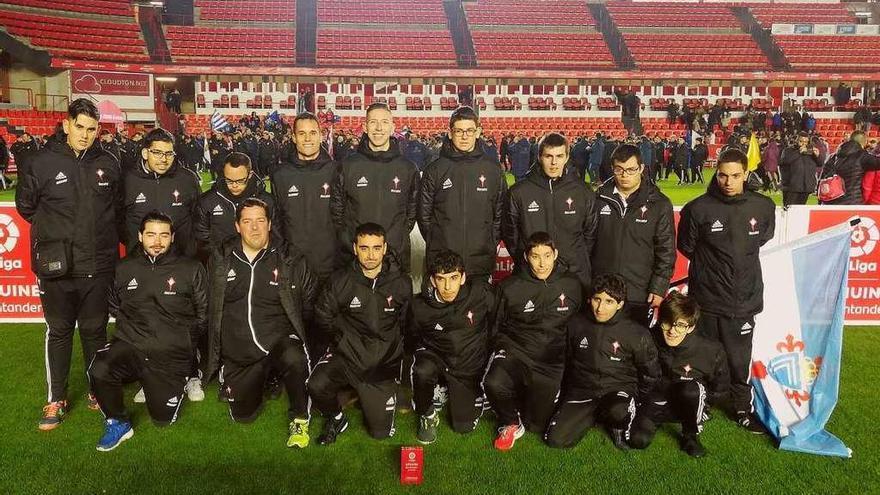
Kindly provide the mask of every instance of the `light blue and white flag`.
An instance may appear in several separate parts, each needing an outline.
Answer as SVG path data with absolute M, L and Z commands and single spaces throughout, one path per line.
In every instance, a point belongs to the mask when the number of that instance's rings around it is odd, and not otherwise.
M 227 120 L 215 109 L 211 117 L 211 126 L 212 130 L 218 132 L 225 131 L 230 126 Z
M 762 252 L 761 259 L 764 284 L 764 311 L 756 317 L 752 356 L 752 383 L 754 388 L 756 412 L 769 431 L 779 440 L 781 449 L 830 456 L 851 457 L 851 452 L 842 441 L 824 429 L 837 403 L 848 267 L 852 228 L 848 222 Z

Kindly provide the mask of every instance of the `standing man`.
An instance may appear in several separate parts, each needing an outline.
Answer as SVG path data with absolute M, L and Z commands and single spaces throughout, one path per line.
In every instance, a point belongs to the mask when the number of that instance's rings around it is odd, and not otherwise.
M 428 165 L 422 178 L 418 206 L 418 226 L 426 241 L 426 261 L 429 266 L 434 255 L 442 250 L 448 249 L 460 253 L 464 259 L 466 270 L 473 282 L 487 281 L 495 266 L 496 247 L 501 237 L 501 218 L 506 184 L 501 171 L 494 161 L 485 156 L 477 142 L 480 135 L 479 119 L 471 107 L 460 107 L 450 116 L 448 138 L 443 142 L 439 159 Z
M 105 431 L 97 446 L 98 451 L 109 451 L 133 435 L 132 423 L 123 401 L 123 385 L 136 380 L 142 383 L 149 414 L 155 424 L 165 426 L 176 421 L 191 370 L 192 359 L 198 339 L 205 332 L 207 324 L 207 287 L 205 270 L 201 264 L 192 259 L 178 256 L 171 248 L 175 235 L 172 219 L 163 213 L 154 210 L 143 217 L 138 232 L 139 244 L 116 268 L 116 277 L 109 294 L 111 311 L 116 319 L 116 328 L 112 340 L 96 354 L 88 369 L 88 376 L 105 417 Z
M 295 155 L 290 163 L 282 163 L 272 174 L 273 193 L 277 208 L 277 225 L 284 240 L 304 254 L 315 277 L 319 290 L 333 271 L 339 268 L 338 241 L 330 207 L 330 188 L 338 172 L 336 163 L 322 147 L 320 124 L 314 114 L 305 111 L 296 117 L 293 124 L 294 132 Z M 328 343 L 314 325 L 307 323 L 307 342 L 312 353 L 317 356 L 323 354 Z
M 169 216 L 174 223 L 175 239 L 173 247 L 178 253 L 187 256 L 194 256 L 196 252 L 192 218 L 195 207 L 201 193 L 200 180 L 197 174 L 182 166 L 174 158 L 178 155 L 174 150 L 174 137 L 167 131 L 161 128 L 151 130 L 145 135 L 141 152 L 141 166 L 130 170 L 124 175 L 124 196 L 126 235 L 125 243 L 128 250 L 134 250 L 140 238 L 139 228 L 142 220 L 147 213 L 154 210 L 159 211 Z
M 385 230 L 379 224 L 367 223 L 356 227 L 352 249 L 358 261 L 334 273 L 327 282 L 316 306 L 316 320 L 321 329 L 326 332 L 331 343 L 329 350 L 315 366 L 308 381 L 308 391 L 326 420 L 317 442 L 322 445 L 332 444 L 349 425 L 338 399 L 338 392 L 350 385 L 357 392 L 361 405 L 367 430 L 373 438 L 382 439 L 394 435 L 394 421 L 403 354 L 403 332 L 412 294 L 412 283 L 409 277 L 398 269 L 392 257 L 387 257 L 388 247 Z
M 16 142 L 10 147 L 10 151 L 14 157 L 18 176 L 23 177 L 28 173 L 31 159 L 35 156 L 39 148 L 36 141 L 26 132 L 17 137 Z
M 271 223 L 268 204 L 256 198 L 247 198 L 236 212 L 236 230 L 239 236 L 230 238 L 212 253 L 208 268 L 211 290 L 209 305 L 210 351 L 206 376 L 210 377 L 217 370 L 228 397 L 230 415 L 234 421 L 246 423 L 254 421 L 259 413 L 267 380 L 271 373 L 278 374 L 285 387 L 289 398 L 288 416 L 289 426 L 288 447 L 305 448 L 309 442 L 309 402 L 306 383 L 310 368 L 310 361 L 305 342 L 304 314 L 310 311 L 314 298 L 314 282 L 304 258 L 293 250 L 286 250 L 270 237 Z
M 704 183 L 702 174 L 704 165 L 708 158 L 709 152 L 708 147 L 703 142 L 703 138 L 696 138 L 694 148 L 691 155 L 691 182 L 694 183 L 698 182 Z
M 595 218 L 592 211 L 595 203 L 595 195 L 578 174 L 569 168 L 569 148 L 567 139 L 559 133 L 549 133 L 539 142 L 538 161 L 539 167 L 534 167 L 525 179 L 513 185 L 508 196 L 503 225 L 503 238 L 514 259 L 518 264 L 523 265 L 526 241 L 533 232 L 548 232 L 553 239 L 559 251 L 559 261 L 565 265 L 569 272 L 577 276 L 583 287 L 589 287 L 591 275 L 589 242 L 595 228 Z
M 811 194 L 816 191 L 817 183 L 817 172 L 822 165 L 819 150 L 811 144 L 810 136 L 802 132 L 798 134 L 796 147 L 787 147 L 781 154 L 779 165 L 783 195 L 783 206 L 787 207 L 791 205 L 804 205 Z
M 758 249 L 773 238 L 775 226 L 775 207 L 772 200 L 745 187 L 749 173 L 747 156 L 738 149 L 729 149 L 720 155 L 715 178 L 710 182 L 707 192 L 685 205 L 682 211 L 679 227 L 678 248 L 690 261 L 689 274 L 689 293 L 699 304 L 704 314 L 698 324 L 698 334 L 721 343 L 727 355 L 731 379 L 731 396 L 734 416 L 739 425 L 755 433 L 763 433 L 763 429 L 753 414 L 751 387 L 749 383 L 754 317 L 763 310 L 763 282 Z
M 658 308 L 668 287 L 675 263 L 675 236 L 672 203 L 652 182 L 643 179 L 644 166 L 640 161 L 639 148 L 623 143 L 614 152 L 611 159 L 613 166 L 613 180 L 605 184 L 598 190 L 594 213 L 596 220 L 596 234 L 592 242 L 591 259 L 593 276 L 609 273 L 619 274 L 626 282 L 627 294 L 626 301 L 630 315 L 637 322 L 647 324 L 651 318 L 649 309 Z
M 235 220 L 237 210 L 246 199 L 257 198 L 269 205 L 271 221 L 274 211 L 274 200 L 271 194 L 265 191 L 265 184 L 252 171 L 251 160 L 246 154 L 234 152 L 226 156 L 221 175 L 210 190 L 201 195 L 195 209 L 194 233 L 199 245 L 200 256 L 204 258 L 214 249 L 220 246 L 228 238 L 236 235 Z
M 401 268 L 407 274 L 410 270 L 410 233 L 415 225 L 419 186 L 419 172 L 415 165 L 401 155 L 398 140 L 392 136 L 394 129 L 393 118 L 387 104 L 378 102 L 370 105 L 366 112 L 366 131 L 355 153 L 347 157 L 342 163 L 340 171 L 331 187 L 331 209 L 345 260 L 350 260 L 357 226 L 366 223 L 375 223 L 382 226 L 387 232 L 387 243 L 393 255 L 397 257 Z
M 427 444 L 435 442 L 440 413 L 435 408 L 433 402 L 434 387 L 442 382 L 448 387 L 449 413 L 452 429 L 460 434 L 474 431 L 483 409 L 483 393 L 480 383 L 489 354 L 489 339 L 494 320 L 495 298 L 492 286 L 481 281 L 468 281 L 462 257 L 453 251 L 445 250 L 437 253 L 429 260 L 427 275 L 430 281 L 430 289 L 414 299 L 407 330 L 415 340 L 415 350 L 410 374 L 413 393 L 414 410 L 419 414 L 417 440 Z
M 100 115 L 94 104 L 87 99 L 77 99 L 70 104 L 67 117 L 62 121 L 63 134 L 47 142 L 47 146 L 33 157 L 30 170 L 21 180 L 16 192 L 16 207 L 23 218 L 31 224 L 33 269 L 38 279 L 41 300 L 47 325 L 45 350 L 48 397 L 39 426 L 41 430 L 52 430 L 60 424 L 68 410 L 67 382 L 70 366 L 74 328 L 79 327 L 84 362 L 89 364 L 97 350 L 106 343 L 106 327 L 108 319 L 108 293 L 118 257 L 119 231 L 122 220 L 122 190 L 119 165 L 116 159 L 104 151 L 96 141 Z M 89 408 L 97 410 L 98 404 L 89 393 Z
M 578 313 L 568 323 L 566 382 L 561 402 L 547 429 L 545 440 L 550 447 L 566 448 L 575 446 L 598 420 L 610 430 L 612 441 L 617 448 L 626 450 L 629 430 L 636 413 L 636 404 L 646 399 L 660 376 L 657 350 L 647 328 L 631 320 L 621 311 L 625 304 L 627 292 L 623 277 L 611 274 L 596 276 L 590 291 L 588 314 Z
M 554 410 L 561 386 L 565 361 L 566 335 L 566 323 L 579 309 L 581 302 L 581 286 L 577 278 L 557 264 L 558 252 L 554 242 L 546 232 L 535 232 L 527 240 L 524 255 L 529 269 L 516 272 L 501 283 L 496 320 L 498 329 L 492 354 L 483 383 L 486 395 L 496 413 L 499 427 L 494 446 L 500 450 L 509 450 L 527 429 L 543 435 Z

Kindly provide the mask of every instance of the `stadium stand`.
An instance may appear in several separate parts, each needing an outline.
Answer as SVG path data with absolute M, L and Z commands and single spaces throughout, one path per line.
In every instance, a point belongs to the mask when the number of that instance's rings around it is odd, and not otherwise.
M 318 19 L 320 23 L 380 24 L 418 24 L 445 25 L 446 19 L 441 0 L 319 0 L 318 5 Z
M 776 42 L 784 52 L 792 67 L 796 69 L 811 70 L 843 70 L 856 72 L 880 70 L 880 36 L 809 35 L 775 35 Z
M 185 63 L 200 63 L 220 65 L 234 65 L 267 63 L 285 65 L 293 65 L 295 61 L 295 47 L 296 41 L 294 29 L 288 28 L 224 27 L 193 26 L 165 26 L 166 36 L 174 62 Z
M 92 0 L 88 2 L 83 2 L 75 0 L 4 0 L 2 4 L 16 5 L 18 6 L 85 14 L 93 14 L 109 16 L 118 16 L 133 17 L 132 2 L 129 0 Z
M 649 3 L 643 4 L 616 1 L 605 4 L 618 27 L 622 29 L 629 28 L 663 27 L 676 31 L 682 28 L 696 28 L 705 29 L 716 28 L 728 29 L 738 27 L 737 20 L 728 6 L 704 4 L 696 5 L 671 2 L 665 3 Z
M 839 3 L 811 3 L 783 4 L 748 4 L 749 10 L 764 28 L 769 28 L 775 23 L 791 24 L 799 23 L 848 24 L 854 24 L 858 21 L 847 8 L 845 4 Z
M 197 10 L 198 19 L 205 21 L 268 22 L 275 23 L 279 22 L 292 23 L 296 21 L 296 0 L 195 0 L 194 5 Z

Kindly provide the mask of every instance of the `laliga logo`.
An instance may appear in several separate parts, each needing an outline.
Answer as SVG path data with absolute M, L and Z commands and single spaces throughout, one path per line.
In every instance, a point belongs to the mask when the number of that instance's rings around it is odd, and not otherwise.
M 0 270 L 9 271 L 22 268 L 22 260 L 7 260 L 2 258 L 2 255 L 12 252 L 15 247 L 20 236 L 20 232 L 17 225 L 13 221 L 11 216 L 4 214 L 0 214 Z
M 861 217 L 861 223 L 855 227 L 851 236 L 852 244 L 850 250 L 850 256 L 855 258 L 870 254 L 874 249 L 880 237 L 880 231 L 872 218 L 865 217 Z

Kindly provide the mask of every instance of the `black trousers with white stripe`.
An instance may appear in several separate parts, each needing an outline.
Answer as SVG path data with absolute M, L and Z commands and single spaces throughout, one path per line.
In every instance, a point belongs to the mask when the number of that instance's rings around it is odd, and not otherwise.
M 234 421 L 246 423 L 255 420 L 263 403 L 265 386 L 270 373 L 278 376 L 285 387 L 289 399 L 288 419 L 292 420 L 296 418 L 307 419 L 309 415 L 310 404 L 306 384 L 310 368 L 306 345 L 300 340 L 288 337 L 279 338 L 266 357 L 254 363 L 242 365 L 226 361 L 221 369 L 222 382 L 227 391 L 230 413 Z
M 113 279 L 113 274 L 104 274 L 92 277 L 52 279 L 39 281 L 40 297 L 47 326 L 45 345 L 45 362 L 48 386 L 48 402 L 67 400 L 67 384 L 70 369 L 74 330 L 79 329 L 85 367 L 91 362 L 97 350 L 103 347 L 107 341 L 108 305 L 108 291 Z
M 546 429 L 548 422 L 556 407 L 562 379 L 562 367 L 558 372 L 544 373 L 528 365 L 522 360 L 513 355 L 498 350 L 492 357 L 483 384 L 486 395 L 498 419 L 499 426 L 521 423 L 530 431 L 543 434 Z
M 730 393 L 732 412 L 752 412 L 752 388 L 749 382 L 751 375 L 751 365 L 752 343 L 755 322 L 754 317 L 742 318 L 725 317 L 708 314 L 702 314 L 697 324 L 697 333 L 709 339 L 721 343 L 726 353 L 730 375 Z
M 93 391 L 106 418 L 124 421 L 131 421 L 123 399 L 123 384 L 140 381 L 144 391 L 147 409 L 154 423 L 161 426 L 168 425 L 176 421 L 180 407 L 183 401 L 184 390 L 188 376 L 170 373 L 158 366 L 154 366 L 145 355 L 126 342 L 114 339 L 103 348 L 98 351 L 87 371 Z
M 334 417 L 343 412 L 337 395 L 348 387 L 353 387 L 358 395 L 368 433 L 374 438 L 380 439 L 393 436 L 395 432 L 394 423 L 397 399 L 398 380 L 364 381 L 355 376 L 349 369 L 344 357 L 328 352 L 315 366 L 308 380 L 308 390 L 316 406 L 325 417 Z M 399 374 L 399 369 L 395 372 Z
M 635 403 L 633 397 L 627 393 L 621 392 L 611 392 L 596 398 L 580 399 L 572 398 L 563 400 L 549 424 L 544 439 L 548 446 L 556 448 L 567 448 L 574 447 L 583 437 L 590 428 L 598 421 L 611 429 L 628 430 L 635 416 Z
M 629 443 L 632 447 L 642 449 L 648 447 L 652 441 L 659 426 L 663 423 L 677 422 L 682 424 L 682 434 L 686 436 L 698 434 L 702 430 L 702 426 L 705 416 L 706 394 L 704 385 L 697 381 L 684 381 L 673 385 L 667 389 L 665 400 L 654 399 L 639 407 L 630 434 Z
M 469 377 L 458 377 L 446 371 L 441 361 L 429 351 L 418 351 L 414 354 L 411 372 L 411 381 L 413 393 L 414 410 L 421 416 L 429 416 L 434 413 L 433 399 L 434 387 L 439 383 L 444 383 L 448 389 L 448 413 L 452 429 L 459 433 L 466 433 L 474 430 L 482 413 L 483 395 L 480 385 L 481 375 Z

